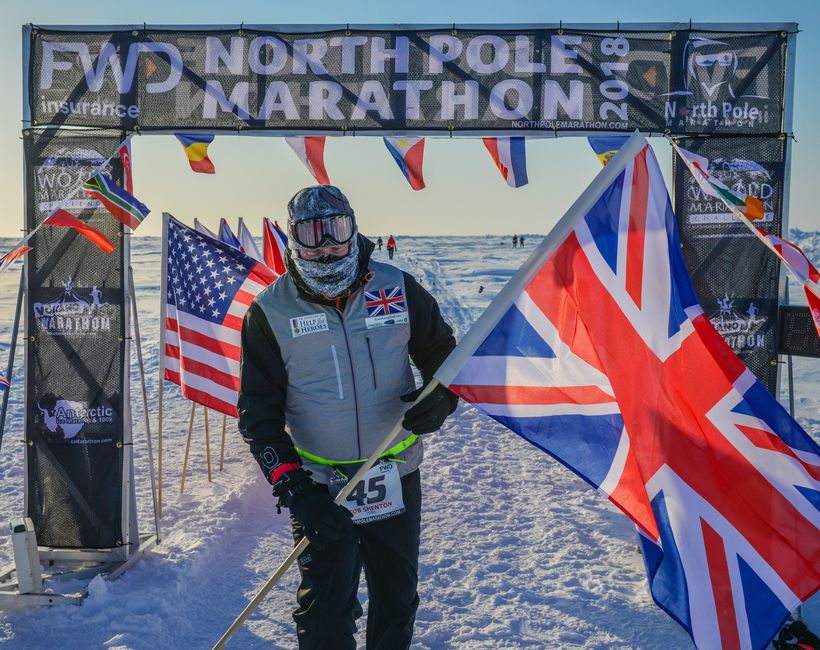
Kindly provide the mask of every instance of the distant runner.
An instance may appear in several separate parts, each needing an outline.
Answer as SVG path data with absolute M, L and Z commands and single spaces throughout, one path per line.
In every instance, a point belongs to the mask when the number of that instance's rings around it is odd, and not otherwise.
M 381 237 L 378 237 L 377 242 L 378 250 L 381 251 L 383 243 L 383 241 Z
M 387 250 L 389 259 L 393 260 L 394 253 L 397 249 L 396 241 L 391 234 L 387 242 Z

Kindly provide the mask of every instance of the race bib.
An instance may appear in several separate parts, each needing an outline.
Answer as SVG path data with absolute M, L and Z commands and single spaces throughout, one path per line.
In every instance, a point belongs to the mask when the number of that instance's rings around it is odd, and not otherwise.
M 370 469 L 362 480 L 358 482 L 343 504 L 352 514 L 352 519 L 355 524 L 362 524 L 397 516 L 405 511 L 400 478 L 397 463 L 393 461 L 381 460 Z M 330 492 L 334 498 L 346 483 L 347 479 L 335 469 L 330 482 Z

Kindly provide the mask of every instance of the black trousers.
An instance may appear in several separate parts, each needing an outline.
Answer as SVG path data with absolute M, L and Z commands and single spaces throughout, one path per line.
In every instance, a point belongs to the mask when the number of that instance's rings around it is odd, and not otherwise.
M 419 599 L 417 592 L 421 502 L 420 474 L 417 470 L 401 478 L 405 512 L 392 518 L 356 526 L 338 541 L 318 552 L 311 544 L 298 559 L 301 581 L 297 594 L 298 608 L 293 612 L 300 650 L 355 650 L 356 619 L 363 614 L 357 598 L 360 574 L 364 566 L 368 592 L 367 650 L 402 650 L 410 647 Z M 301 525 L 291 518 L 294 539 L 297 544 L 303 537 Z

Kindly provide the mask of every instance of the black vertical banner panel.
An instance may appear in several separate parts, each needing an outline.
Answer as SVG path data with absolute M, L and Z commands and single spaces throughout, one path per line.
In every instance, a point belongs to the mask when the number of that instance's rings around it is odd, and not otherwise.
M 108 548 L 122 545 L 122 447 L 124 422 L 123 383 L 124 343 L 123 226 L 84 192 L 73 193 L 93 171 L 115 152 L 124 135 L 118 131 L 65 132 L 53 129 L 28 131 L 25 140 L 27 203 L 27 228 L 33 229 L 62 202 L 62 207 L 104 234 L 117 247 L 108 255 L 71 229 L 44 226 L 28 241 L 33 250 L 27 255 L 27 404 L 26 419 L 28 516 L 33 519 L 39 545 L 67 548 Z M 118 182 L 123 174 L 117 158 L 106 170 Z
M 685 165 L 676 157 L 674 162 L 675 206 L 686 263 L 706 315 L 730 346 L 771 391 L 775 391 L 777 374 L 776 327 L 778 314 L 779 260 L 728 209 L 720 199 L 705 195 Z M 680 138 L 679 146 L 709 159 L 709 173 L 741 195 L 751 194 L 761 199 L 764 205 L 764 219 L 755 223 L 759 228 L 777 235 L 781 235 L 785 141 L 778 138 L 711 138 Z

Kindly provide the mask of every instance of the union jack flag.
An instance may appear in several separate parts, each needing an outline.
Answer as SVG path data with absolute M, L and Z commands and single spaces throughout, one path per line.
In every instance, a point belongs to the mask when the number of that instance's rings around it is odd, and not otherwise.
M 380 290 L 373 292 L 365 291 L 364 294 L 367 311 L 369 317 L 386 315 L 403 312 L 407 310 L 405 299 L 400 287 L 396 287 L 386 290 Z
M 567 466 L 601 491 L 636 523 L 654 601 L 685 628 L 699 648 L 765 648 L 793 609 L 820 588 L 820 448 L 796 423 L 730 349 L 703 314 L 686 271 L 669 198 L 657 163 L 643 136 L 635 135 L 603 171 L 481 318 L 435 375 L 443 384 Z
M 186 226 L 165 213 L 167 238 L 164 263 L 166 275 L 164 350 L 163 362 L 164 378 L 181 386 L 184 397 L 230 416 L 237 416 L 236 406 L 238 394 L 242 320 L 252 300 L 275 278 L 269 269 L 228 244 L 219 241 Z

